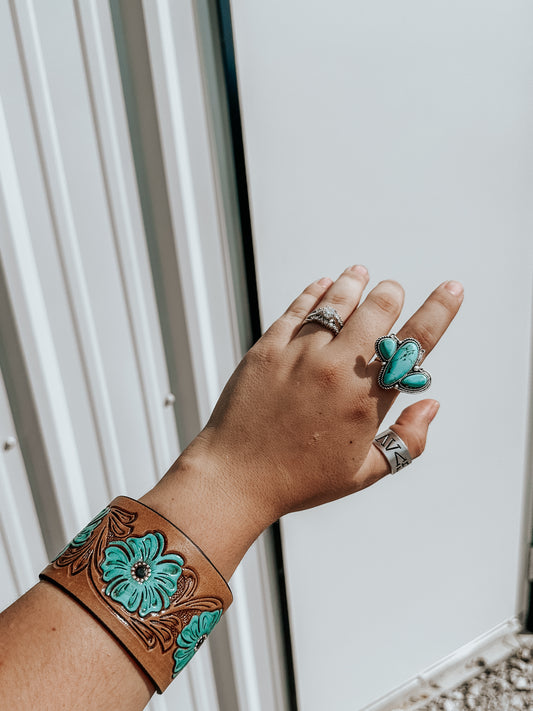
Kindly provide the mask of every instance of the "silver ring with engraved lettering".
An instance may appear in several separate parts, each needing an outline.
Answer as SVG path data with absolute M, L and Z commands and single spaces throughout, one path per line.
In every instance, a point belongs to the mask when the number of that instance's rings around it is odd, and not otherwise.
M 394 474 L 411 463 L 412 459 L 407 447 L 401 438 L 391 429 L 387 429 L 376 436 L 373 443 L 382 453 L 388 461 L 391 469 L 391 474 Z

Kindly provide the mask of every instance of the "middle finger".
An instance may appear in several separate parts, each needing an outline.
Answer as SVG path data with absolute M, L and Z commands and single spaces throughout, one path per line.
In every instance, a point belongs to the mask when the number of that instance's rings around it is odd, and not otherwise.
M 351 348 L 368 361 L 373 355 L 375 342 L 378 337 L 390 332 L 401 311 L 404 298 L 404 291 L 400 284 L 392 280 L 385 280 L 376 285 L 369 293 L 364 301 L 351 316 L 331 346 L 335 348 Z

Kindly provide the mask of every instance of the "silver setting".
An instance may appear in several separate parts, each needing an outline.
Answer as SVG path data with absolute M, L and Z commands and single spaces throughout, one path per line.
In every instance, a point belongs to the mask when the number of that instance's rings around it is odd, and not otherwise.
M 304 323 L 317 323 L 330 331 L 334 336 L 338 335 L 344 324 L 342 318 L 332 306 L 327 305 L 322 307 L 319 307 L 311 312 L 305 319 Z
M 373 443 L 380 451 L 384 455 L 388 462 L 391 470 L 391 474 L 395 474 L 400 470 L 412 463 L 412 458 L 407 447 L 401 438 L 391 429 L 387 429 L 376 436 Z
M 408 337 L 401 341 L 398 338 L 393 332 L 391 334 L 378 338 L 375 343 L 375 353 L 376 357 L 383 365 L 378 376 L 378 383 L 381 388 L 389 390 L 394 389 L 403 392 L 414 394 L 423 392 L 431 386 L 431 376 L 429 372 L 420 367 L 420 363 L 425 353 L 419 341 L 413 337 Z M 382 381 L 387 367 L 394 354 L 386 361 L 380 353 L 379 348 L 380 342 L 388 338 L 393 339 L 396 343 L 397 350 L 401 346 L 409 342 L 414 343 L 418 349 L 418 356 L 416 362 L 409 372 L 406 372 L 399 381 L 391 385 L 387 385 Z M 402 385 L 402 381 L 405 377 L 416 373 L 420 373 L 426 376 L 427 380 L 426 384 L 422 387 L 414 389 Z
M 142 560 L 136 562 L 131 568 L 131 574 L 134 580 L 139 583 L 143 583 L 147 581 L 151 575 L 151 569 L 149 564 Z M 143 574 L 139 576 L 138 571 L 141 567 Z

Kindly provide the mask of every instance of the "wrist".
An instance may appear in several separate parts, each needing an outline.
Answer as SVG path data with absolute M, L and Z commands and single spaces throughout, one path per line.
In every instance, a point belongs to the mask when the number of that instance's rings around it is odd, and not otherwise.
M 227 581 L 252 543 L 273 521 L 266 515 L 262 516 L 251 498 L 238 486 L 238 481 L 225 473 L 225 467 L 212 455 L 201 451 L 203 447 L 195 447 L 193 443 L 175 462 L 159 483 L 139 500 L 167 518 L 184 532 L 205 554 Z

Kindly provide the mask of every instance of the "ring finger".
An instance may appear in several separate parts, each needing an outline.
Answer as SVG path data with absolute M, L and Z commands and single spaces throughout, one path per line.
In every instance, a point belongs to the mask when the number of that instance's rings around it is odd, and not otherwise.
M 357 307 L 360 301 L 363 292 L 368 282 L 368 273 L 365 267 L 360 265 L 355 265 L 345 270 L 327 291 L 315 308 L 333 307 L 344 323 Z M 326 327 L 317 322 L 304 322 L 296 338 L 308 337 L 312 335 L 315 339 L 328 344 L 335 334 Z

